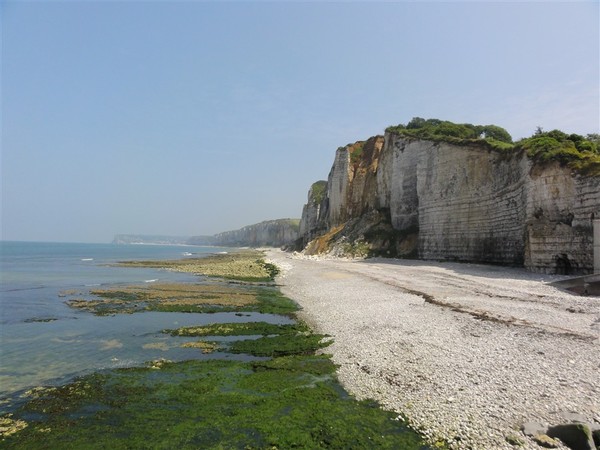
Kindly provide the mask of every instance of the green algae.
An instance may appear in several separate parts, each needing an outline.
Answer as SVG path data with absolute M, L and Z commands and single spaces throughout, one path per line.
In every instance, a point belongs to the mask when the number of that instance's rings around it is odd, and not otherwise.
M 19 432 L 27 427 L 28 425 L 26 421 L 12 419 L 12 414 L 8 414 L 0 418 L 0 437 L 7 437 Z
M 239 340 L 227 343 L 216 344 L 212 341 L 201 341 L 188 344 L 193 347 L 218 349 L 224 352 L 239 354 L 248 354 L 263 357 L 275 357 L 291 355 L 307 355 L 330 345 L 330 341 L 323 341 L 329 336 L 318 334 L 313 334 L 306 324 L 300 323 L 283 325 L 271 324 L 264 322 L 251 322 L 247 323 L 218 323 L 192 327 L 184 327 L 174 330 L 163 330 L 163 332 L 176 336 L 252 336 L 261 335 L 259 339 L 251 339 Z
M 255 250 L 246 250 L 225 254 L 212 255 L 200 258 L 188 258 L 180 260 L 136 261 L 126 261 L 119 263 L 121 267 L 130 267 L 159 268 L 208 276 L 232 280 L 256 283 L 272 282 L 279 270 L 275 265 L 265 262 L 263 252 Z
M 327 336 L 316 334 L 311 334 L 307 335 L 297 335 L 292 339 L 287 336 L 274 336 L 262 337 L 254 340 L 241 340 L 232 342 L 226 351 L 239 354 L 249 354 L 257 356 L 273 357 L 300 354 L 311 354 L 320 349 L 330 345 L 330 341 L 322 341 Z
M 175 363 L 163 360 L 151 363 L 148 367 L 113 370 L 82 377 L 62 387 L 34 389 L 24 394 L 30 399 L 10 416 L 0 418 L 20 425 L 18 430 L 4 436 L 0 447 L 19 449 L 60 448 L 112 449 L 173 448 L 240 449 L 337 448 L 427 449 L 421 437 L 404 425 L 397 414 L 383 410 L 374 401 L 357 401 L 345 391 L 337 381 L 336 368 L 328 355 L 316 355 L 315 351 L 328 345 L 323 335 L 313 334 L 305 324 L 279 325 L 257 322 L 217 324 L 164 331 L 177 336 L 246 336 L 250 333 L 266 334 L 258 339 L 232 341 L 226 351 L 273 357 L 268 360 L 246 362 L 226 360 L 190 361 Z M 207 341 L 199 341 L 200 349 L 221 345 Z
M 95 289 L 89 291 L 90 298 L 82 298 L 79 291 L 62 291 L 60 297 L 70 297 L 66 302 L 67 306 L 99 315 L 128 314 L 147 311 L 166 312 L 205 313 L 228 312 L 253 312 L 288 315 L 298 310 L 297 305 L 278 291 L 272 282 L 279 271 L 278 267 L 265 261 L 263 252 L 252 250 L 220 255 L 212 255 L 208 257 L 161 261 L 129 261 L 118 263 L 124 267 L 137 267 L 160 268 L 197 274 L 207 276 L 212 279 L 225 279 L 226 283 L 215 284 L 205 283 L 156 283 L 142 285 Z M 235 284 L 242 282 L 246 284 Z
M 298 307 L 293 301 L 285 297 L 274 287 L 238 286 L 234 287 L 192 283 L 162 283 L 147 285 L 100 289 L 95 289 L 88 292 L 92 299 L 80 298 L 67 299 L 66 304 L 72 308 L 89 312 L 98 315 L 127 314 L 150 311 L 161 312 L 209 313 L 222 312 L 255 312 L 288 315 L 296 311 Z
M 16 415 L 37 417 L 17 433 L 5 438 L 2 447 L 18 449 L 53 448 L 215 448 L 386 448 L 419 449 L 426 448 L 418 435 L 407 430 L 395 414 L 381 410 L 376 403 L 365 401 L 360 402 L 340 393 L 341 389 L 334 376 L 335 366 L 324 356 L 296 356 L 255 363 L 215 360 L 164 364 L 159 371 L 146 368 L 123 369 L 79 379 L 76 388 L 54 392 L 23 407 Z M 65 403 L 64 394 L 70 390 L 75 393 L 72 401 Z
M 187 342 L 182 344 L 181 347 L 186 348 L 196 348 L 201 350 L 205 354 L 209 354 L 221 349 L 222 345 L 217 342 L 209 341 L 199 341 L 197 342 Z
M 235 336 L 258 335 L 266 336 L 271 335 L 285 335 L 303 333 L 311 331 L 305 323 L 283 324 L 273 324 L 265 322 L 248 322 L 246 323 L 215 323 L 199 326 L 183 327 L 176 329 L 169 329 L 162 331 L 173 336 Z

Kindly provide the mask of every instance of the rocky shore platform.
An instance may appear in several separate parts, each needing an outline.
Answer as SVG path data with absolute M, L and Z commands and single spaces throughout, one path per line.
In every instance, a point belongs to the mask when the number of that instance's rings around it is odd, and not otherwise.
M 530 273 L 520 269 L 479 265 L 384 259 L 355 260 L 321 259 L 269 250 L 266 256 L 282 270 L 277 279 L 284 294 L 301 304 L 301 317 L 321 333 L 331 335 L 335 341 L 327 350 L 339 366 L 338 375 L 344 386 L 359 398 L 374 398 L 386 408 L 405 414 L 411 426 L 420 431 L 433 443 L 443 440 L 453 449 L 482 449 L 596 448 L 600 416 L 600 297 L 575 295 L 550 284 L 565 278 Z

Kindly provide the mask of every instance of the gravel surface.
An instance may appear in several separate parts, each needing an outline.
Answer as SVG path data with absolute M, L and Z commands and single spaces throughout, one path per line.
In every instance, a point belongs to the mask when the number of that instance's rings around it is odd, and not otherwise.
M 565 414 L 578 413 L 591 423 L 600 423 L 600 297 L 577 297 L 547 284 L 560 278 L 529 273 L 524 270 L 481 265 L 381 259 L 358 260 L 322 259 L 269 250 L 266 256 L 282 270 L 278 280 L 284 293 L 302 306 L 301 317 L 318 331 L 333 336 L 334 344 L 327 349 L 340 367 L 338 373 L 340 380 L 348 390 L 359 398 L 375 398 L 386 408 L 404 414 L 410 424 L 434 442 L 443 438 L 455 449 L 515 449 L 507 440 L 510 435 L 522 438 L 524 450 L 541 448 L 520 432 L 522 423 L 532 421 L 550 425 L 568 422 Z

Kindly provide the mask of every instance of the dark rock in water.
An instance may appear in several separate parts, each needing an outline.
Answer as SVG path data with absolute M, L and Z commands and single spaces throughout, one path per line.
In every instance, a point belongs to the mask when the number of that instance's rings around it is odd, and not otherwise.
M 572 423 L 570 424 L 564 424 L 550 427 L 547 432 L 548 436 L 559 439 L 563 442 L 570 448 L 573 450 L 596 450 L 590 427 L 586 424 L 580 423 Z

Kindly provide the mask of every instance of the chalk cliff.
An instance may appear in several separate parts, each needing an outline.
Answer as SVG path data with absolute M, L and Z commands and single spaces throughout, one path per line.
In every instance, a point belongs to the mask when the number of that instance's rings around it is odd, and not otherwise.
M 214 245 L 241 247 L 245 246 L 254 247 L 280 247 L 294 242 L 298 237 L 299 219 L 279 219 L 275 220 L 264 221 L 260 223 L 247 226 L 240 229 L 216 234 L 214 237 Z
M 338 148 L 326 185 L 320 181 L 323 195 L 314 197 L 314 184 L 301 218 L 299 243 L 307 253 L 321 253 L 415 257 L 425 259 L 465 261 L 524 266 L 531 270 L 552 273 L 589 273 L 593 267 L 592 220 L 600 217 L 600 177 L 593 174 L 583 174 L 558 161 L 537 162 L 522 147 L 504 151 L 477 139 L 456 143 L 417 138 L 389 131 L 384 135 Z

